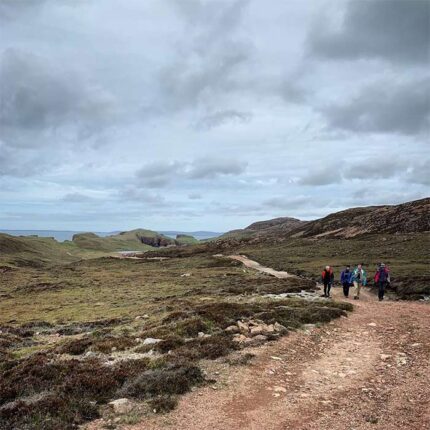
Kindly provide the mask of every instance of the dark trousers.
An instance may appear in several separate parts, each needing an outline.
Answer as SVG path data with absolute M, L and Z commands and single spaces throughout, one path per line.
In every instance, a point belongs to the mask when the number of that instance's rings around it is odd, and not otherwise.
M 343 292 L 345 297 L 348 297 L 349 293 L 350 285 L 351 284 L 346 282 L 344 283 L 343 284 Z
M 387 281 L 379 281 L 378 284 L 378 295 L 379 299 L 383 299 L 384 297 L 385 290 L 387 283 Z
M 330 294 L 331 284 L 329 281 L 328 283 L 324 282 L 324 294 L 325 296 L 329 296 Z

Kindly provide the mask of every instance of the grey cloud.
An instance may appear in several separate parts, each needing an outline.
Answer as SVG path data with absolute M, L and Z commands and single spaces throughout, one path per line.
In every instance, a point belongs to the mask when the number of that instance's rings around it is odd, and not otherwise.
M 43 5 L 47 0 L 28 0 L 30 1 L 22 0 L 0 0 L 0 19 L 5 21 L 19 18 L 22 14 L 26 14 L 33 13 L 37 12 L 41 5 Z
M 29 177 L 37 173 L 40 174 L 45 172 L 51 162 L 52 161 L 46 159 L 42 154 L 33 154 L 34 150 L 29 153 L 23 153 L 18 148 L 10 147 L 5 143 L 0 140 L 0 177 L 7 176 L 18 178 L 22 178 Z
M 234 110 L 224 110 L 222 111 L 218 111 L 204 116 L 196 123 L 196 128 L 205 130 L 217 127 L 229 122 L 243 123 L 251 121 L 252 114 L 247 112 L 242 112 Z
M 230 2 L 217 2 L 189 1 L 172 3 L 181 11 L 187 31 L 187 37 L 179 42 L 177 48 L 178 58 L 161 70 L 159 76 L 159 83 L 163 98 L 158 101 L 164 110 L 178 110 L 191 107 L 203 102 L 213 104 L 215 95 L 227 93 L 243 86 L 242 79 L 234 75 L 249 60 L 252 50 L 252 44 L 242 36 L 236 34 L 244 11 L 249 2 L 240 0 Z
M 219 159 L 210 157 L 212 158 L 204 158 L 195 160 L 191 165 L 188 171 L 188 177 L 192 179 L 212 179 L 224 175 L 238 175 L 242 173 L 246 170 L 247 164 L 248 163 L 232 159 Z
M 235 71 L 247 61 L 249 47 L 241 43 L 227 41 L 221 42 L 217 46 L 204 52 L 195 54 L 177 61 L 163 69 L 160 73 L 159 79 L 162 94 L 161 103 L 161 109 L 167 110 L 178 110 L 193 107 L 205 101 L 209 104 L 217 94 L 227 94 L 231 91 L 242 86 L 239 80 L 233 76 Z
M 372 132 L 381 133 L 397 133 L 407 135 L 412 135 L 424 132 L 429 132 L 430 120 L 430 78 L 404 83 L 392 83 L 379 82 L 363 89 L 357 96 L 339 104 L 327 106 L 321 109 L 330 126 L 336 128 L 353 132 L 366 133 Z
M 2 55 L 0 67 L 1 90 L 0 95 L 0 125 L 2 129 L 4 139 L 8 145 L 21 146 L 30 146 L 41 141 L 40 137 L 57 136 L 61 128 L 65 129 L 67 136 L 74 135 L 81 139 L 85 138 L 106 127 L 112 122 L 114 115 L 114 99 L 108 92 L 96 85 L 84 81 L 83 77 L 57 64 L 51 64 L 49 59 L 39 57 L 32 54 L 14 49 L 8 49 Z M 34 132 L 40 133 L 39 139 L 35 138 Z
M 329 24 L 320 17 L 309 37 L 310 52 L 321 57 L 335 59 L 381 58 L 398 63 L 420 63 L 425 64 L 429 62 L 430 18 L 430 3 L 426 0 L 415 0 L 399 1 L 393 0 L 359 1 L 348 1 L 343 22 L 341 27 L 338 31 L 328 28 Z
M 140 187 L 155 188 L 161 188 L 166 186 L 174 181 L 190 179 L 192 180 L 209 179 L 213 179 L 220 176 L 227 175 L 239 175 L 245 171 L 247 163 L 241 161 L 229 159 L 211 158 L 210 157 L 197 159 L 191 162 L 171 161 L 159 161 L 150 163 L 145 165 L 136 172 L 137 185 Z
M 298 184 L 303 185 L 322 186 L 336 184 L 352 180 L 385 180 L 395 178 L 411 183 L 426 185 L 430 185 L 430 161 L 421 161 L 414 157 L 400 157 L 398 158 L 392 157 L 387 153 L 381 153 L 381 155 L 368 158 L 361 158 L 356 160 L 347 158 L 340 164 L 337 163 L 334 167 L 328 167 L 306 175 L 299 180 Z M 361 189 L 354 192 L 354 196 L 359 199 L 365 197 L 365 189 Z
M 165 198 L 158 194 L 151 193 L 146 190 L 137 188 L 132 186 L 128 186 L 119 190 L 115 197 L 116 197 L 123 201 L 141 202 L 152 206 L 159 207 L 163 207 L 168 206 Z
M 350 166 L 344 169 L 343 173 L 346 178 L 353 179 L 359 179 L 363 180 L 368 179 L 386 179 L 394 177 L 399 177 L 405 173 L 411 163 L 411 160 L 401 159 L 390 159 L 387 154 L 380 154 L 382 156 L 368 159 L 360 160 L 356 162 L 350 161 Z
M 410 183 L 415 184 L 430 185 L 430 160 L 427 159 L 421 162 L 416 163 L 412 168 L 410 172 L 406 176 L 406 181 Z
M 171 162 L 161 162 L 153 162 L 148 164 L 144 166 L 136 172 L 136 176 L 138 181 L 139 186 L 143 187 L 154 188 L 160 188 L 165 186 L 175 178 L 179 174 L 183 171 L 183 165 L 177 161 Z
M 310 173 L 299 180 L 298 183 L 302 185 L 316 186 L 333 184 L 335 183 L 339 183 L 342 181 L 342 177 L 336 164 L 334 163 L 328 167 L 322 168 L 318 168 L 314 171 L 312 168 Z

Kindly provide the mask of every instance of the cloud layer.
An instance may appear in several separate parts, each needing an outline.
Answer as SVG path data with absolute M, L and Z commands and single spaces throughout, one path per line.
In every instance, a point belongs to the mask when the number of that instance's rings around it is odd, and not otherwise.
M 25 228 L 114 230 L 141 227 L 158 229 L 223 230 L 240 227 L 260 219 L 281 216 L 294 216 L 309 219 L 355 205 L 395 203 L 428 195 L 429 177 L 430 104 L 429 41 L 430 6 L 427 0 L 330 1 L 233 0 L 226 2 L 207 0 L 130 0 L 120 9 L 114 0 L 101 2 L 40 0 L 29 2 L 0 0 L 0 223 L 0 228 Z

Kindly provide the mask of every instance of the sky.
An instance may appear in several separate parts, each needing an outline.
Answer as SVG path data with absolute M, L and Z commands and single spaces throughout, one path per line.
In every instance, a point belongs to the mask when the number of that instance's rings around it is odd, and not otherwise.
M 331 1 L 327 0 L 71 0 L 0 0 L 0 228 L 112 231 L 136 228 L 225 231 L 246 226 L 254 221 L 283 216 L 312 219 L 350 207 L 380 204 L 395 204 L 429 196 L 430 177 L 430 2 L 424 0 Z

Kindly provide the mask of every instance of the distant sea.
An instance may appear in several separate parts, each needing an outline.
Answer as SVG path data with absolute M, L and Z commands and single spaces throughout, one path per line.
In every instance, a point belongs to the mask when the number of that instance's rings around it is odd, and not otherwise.
M 89 231 L 68 231 L 46 230 L 1 230 L 0 228 L 0 233 L 3 233 L 15 236 L 28 236 L 51 237 L 55 238 L 57 241 L 61 242 L 67 240 L 72 240 L 73 235 L 79 233 L 84 233 Z M 201 240 L 219 236 L 223 233 L 216 232 L 204 231 L 189 232 L 175 231 L 158 231 L 160 233 L 173 238 L 178 234 L 186 234 L 194 236 L 197 239 Z M 119 232 L 93 232 L 102 237 L 115 234 Z

